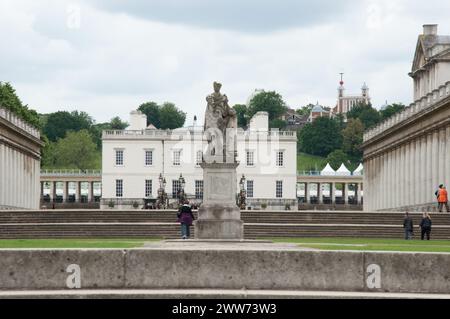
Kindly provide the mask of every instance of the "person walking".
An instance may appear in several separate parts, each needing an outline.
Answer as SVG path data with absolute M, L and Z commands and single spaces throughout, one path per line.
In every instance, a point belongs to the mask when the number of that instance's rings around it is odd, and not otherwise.
M 441 184 L 439 187 L 438 193 L 437 196 L 438 202 L 438 206 L 439 212 L 442 212 L 443 207 L 445 206 L 447 212 L 450 212 L 450 208 L 448 202 L 448 193 L 445 186 Z
M 430 236 L 432 224 L 431 218 L 429 214 L 430 213 L 423 213 L 423 217 L 421 223 L 420 222 L 421 232 L 421 241 L 422 239 L 423 241 L 426 234 L 427 240 L 430 240 Z
M 408 212 L 405 212 L 405 216 L 403 224 L 403 226 L 405 233 L 405 240 L 411 240 L 413 236 L 413 221 L 411 217 Z
M 189 239 L 190 235 L 190 226 L 191 226 L 194 219 L 194 218 L 191 207 L 189 204 L 189 201 L 186 200 L 180 208 L 178 214 L 178 222 L 180 222 L 181 226 L 181 231 L 182 239 Z

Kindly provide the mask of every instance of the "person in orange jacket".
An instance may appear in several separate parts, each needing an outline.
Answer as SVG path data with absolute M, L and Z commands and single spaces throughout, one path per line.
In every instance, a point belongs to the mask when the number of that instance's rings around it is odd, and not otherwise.
M 439 187 L 438 194 L 438 198 L 437 196 L 438 202 L 438 206 L 439 212 L 442 212 L 443 207 L 445 206 L 448 213 L 449 211 L 450 213 L 450 208 L 448 202 L 448 193 L 445 186 L 441 184 Z

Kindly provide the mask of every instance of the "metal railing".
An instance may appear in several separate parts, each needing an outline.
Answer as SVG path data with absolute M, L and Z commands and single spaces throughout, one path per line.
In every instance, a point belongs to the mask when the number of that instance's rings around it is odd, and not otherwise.
M 332 172 L 328 173 L 328 172 L 324 174 L 323 175 L 321 171 L 309 170 L 311 171 L 304 170 L 302 171 L 297 171 L 297 176 L 315 176 L 334 177 L 356 177 L 363 176 L 363 173 L 359 172 L 350 172 L 349 174 L 337 173 L 339 172 L 331 173 Z
M 178 138 L 185 135 L 195 135 L 202 136 L 204 132 L 201 130 L 194 130 L 183 128 L 172 130 L 151 129 L 135 130 L 104 130 L 102 134 L 102 138 L 146 138 L 150 137 L 159 138 Z M 276 130 L 262 131 L 256 131 L 237 129 L 237 136 L 260 136 L 261 134 L 265 134 L 269 137 L 296 138 L 296 131 L 280 131 Z
M 2 107 L 0 107 L 0 117 L 6 120 L 18 128 L 19 128 L 38 139 L 40 138 L 40 132 L 38 129 L 24 121 L 24 120 L 20 118 L 12 112 Z
M 85 170 L 65 169 L 53 169 L 51 170 L 41 170 L 40 174 L 42 175 L 40 176 L 94 176 L 99 177 L 102 175 L 102 171 L 100 170 L 89 169 Z

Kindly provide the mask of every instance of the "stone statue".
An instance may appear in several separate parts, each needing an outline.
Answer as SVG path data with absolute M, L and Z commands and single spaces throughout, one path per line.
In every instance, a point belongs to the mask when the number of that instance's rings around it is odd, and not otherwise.
M 206 97 L 207 107 L 205 114 L 205 120 L 204 129 L 207 136 L 208 144 L 208 148 L 207 155 L 220 157 L 223 153 L 224 158 L 226 152 L 234 152 L 235 143 L 234 138 L 237 127 L 237 120 L 236 111 L 228 105 L 228 99 L 226 95 L 220 93 L 220 91 L 222 84 L 217 82 L 213 82 L 214 92 Z

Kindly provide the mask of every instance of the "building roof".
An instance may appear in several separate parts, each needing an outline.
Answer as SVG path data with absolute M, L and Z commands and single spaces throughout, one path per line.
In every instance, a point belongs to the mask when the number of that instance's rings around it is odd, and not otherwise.
M 347 168 L 343 162 L 337 171 L 336 170 L 336 175 L 347 176 L 347 175 L 351 175 L 351 173 Z
M 363 166 L 361 162 L 358 167 L 357 167 L 353 173 L 353 175 L 359 176 L 362 175 L 363 170 Z
M 324 112 L 324 110 L 322 106 L 317 103 L 312 109 L 311 112 L 320 112 L 320 113 Z
M 328 176 L 332 175 L 336 175 L 336 171 L 331 167 L 329 163 L 327 163 L 325 167 L 321 172 L 321 175 Z

